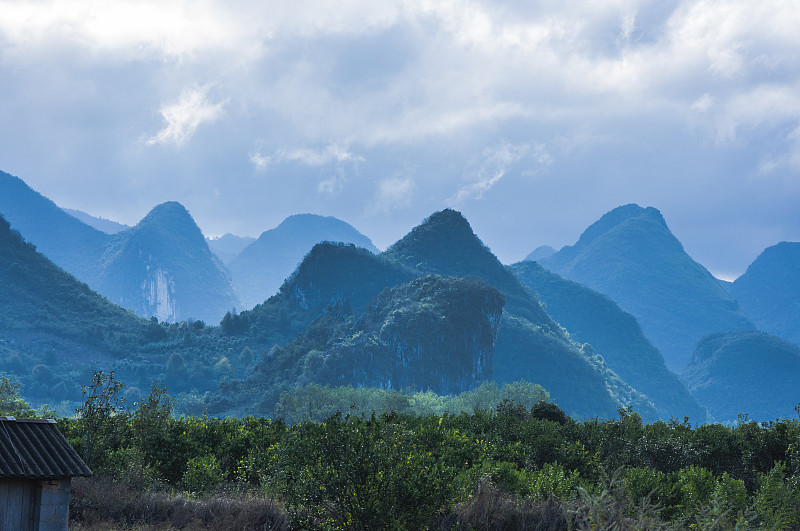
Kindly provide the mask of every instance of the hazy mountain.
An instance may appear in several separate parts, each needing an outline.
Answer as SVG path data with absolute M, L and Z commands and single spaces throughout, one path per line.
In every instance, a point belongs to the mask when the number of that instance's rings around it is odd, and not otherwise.
M 606 296 L 562 277 L 543 268 L 537 262 L 523 261 L 509 267 L 525 285 L 534 292 L 543 303 L 548 314 L 556 321 L 567 329 L 572 339 L 584 343 L 590 343 L 594 352 L 604 358 L 606 365 L 639 391 L 645 394 L 656 406 L 662 419 L 690 417 L 693 421 L 702 422 L 706 420 L 706 412 L 689 393 L 685 386 L 676 375 L 668 370 L 660 353 L 644 336 L 636 319 Z
M 748 414 L 751 419 L 764 421 L 797 416 L 793 408 L 800 403 L 800 347 L 783 339 L 762 332 L 752 331 L 739 331 L 709 335 L 699 342 L 683 375 L 689 389 L 696 398 L 709 409 L 710 413 L 719 421 L 735 421 L 739 414 Z
M 551 256 L 556 253 L 556 250 L 552 247 L 548 245 L 543 245 L 545 246 L 540 246 L 535 249 L 527 256 L 526 256 L 525 260 L 530 261 L 536 261 L 547 258 Z
M 0 214 L 17 230 L 44 255 L 77 278 L 91 284 L 99 271 L 99 260 L 109 240 L 110 236 L 87 225 L 65 212 L 50 200 L 33 190 L 19 178 L 0 171 Z
M 631 204 L 614 209 L 588 228 L 575 245 L 565 247 L 552 256 L 539 262 L 542 266 L 610 297 L 624 310 L 636 317 L 645 335 L 662 354 L 669 369 L 679 373 L 686 364 L 697 341 L 710 333 L 755 328 L 735 301 L 705 268 L 690 258 L 672 233 L 658 210 Z
M 171 321 L 193 318 L 218 323 L 227 310 L 241 307 L 223 265 L 211 253 L 199 229 L 184 208 L 177 203 L 167 203 L 156 208 L 135 227 L 111 235 L 100 231 L 78 220 L 13 176 L 0 172 L 0 211 L 19 232 L 41 252 L 55 263 L 102 295 L 142 316 L 152 316 Z
M 119 233 L 113 237 L 102 258 L 102 270 L 96 281 L 98 290 L 111 300 L 144 316 L 155 316 L 164 321 L 177 321 L 191 318 L 217 323 L 227 311 L 240 305 L 223 267 L 211 252 L 200 230 L 184 207 L 176 202 L 167 202 L 156 207 L 132 229 Z
M 100 217 L 96 217 L 82 211 L 68 208 L 62 208 L 65 212 L 86 224 L 98 230 L 107 234 L 115 234 L 124 230 L 131 228 L 130 226 Z
M 480 240 L 460 213 L 448 209 L 433 214 L 406 236 L 389 248 L 383 255 L 423 274 L 437 274 L 480 278 L 504 294 L 506 302 L 495 348 L 494 378 L 501 383 L 523 379 L 542 385 L 560 407 L 580 416 L 613 416 L 619 405 L 631 403 L 646 419 L 658 416 L 653 407 L 636 391 L 606 367 L 600 358 L 588 354 L 569 340 L 562 328 L 543 311 L 538 301 L 510 270 L 503 265 Z
M 764 250 L 748 268 L 744 274 L 735 280 L 730 289 L 733 295 L 750 318 L 759 329 L 791 341 L 800 345 L 800 242 L 782 242 Z
M 111 303 L 40 254 L 15 231 L 11 230 L 7 221 L 0 216 L 0 338 L 0 372 L 18 377 L 24 385 L 26 395 L 48 401 L 52 404 L 61 399 L 80 399 L 80 384 L 88 382 L 92 368 L 113 362 L 131 345 L 137 345 L 147 337 L 151 323 Z
M 347 223 L 332 217 L 326 217 L 310 214 L 299 214 L 288 217 L 277 227 L 264 232 L 228 264 L 234 284 L 245 308 L 251 308 L 276 293 L 284 281 L 295 269 L 305 256 L 315 244 L 324 241 L 351 243 L 375 253 L 379 252 L 369 239 Z
M 217 238 L 206 238 L 206 241 L 211 251 L 227 265 L 235 258 L 239 255 L 244 248 L 256 241 L 256 238 L 238 236 L 227 232 L 225 235 Z

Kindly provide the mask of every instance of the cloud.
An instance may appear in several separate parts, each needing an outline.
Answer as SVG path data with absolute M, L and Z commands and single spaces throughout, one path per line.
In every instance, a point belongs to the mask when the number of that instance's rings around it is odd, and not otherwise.
M 192 137 L 201 124 L 215 122 L 224 115 L 224 107 L 226 102 L 211 103 L 207 97 L 208 86 L 196 89 L 185 89 L 177 101 L 170 104 L 162 105 L 160 112 L 167 125 L 155 135 L 146 140 L 147 145 L 164 144 L 172 144 L 179 147 L 187 143 Z
M 479 200 L 506 175 L 508 171 L 520 165 L 523 160 L 528 160 L 528 166 L 522 170 L 524 174 L 535 174 L 541 167 L 551 164 L 553 160 L 543 144 L 518 144 L 504 143 L 499 146 L 485 149 L 478 170 L 468 171 L 469 184 L 463 186 L 447 201 L 455 206 L 459 206 L 469 200 Z
M 365 158 L 346 149 L 334 143 L 321 149 L 305 148 L 281 149 L 277 150 L 271 155 L 266 156 L 258 152 L 250 152 L 250 160 L 258 171 L 263 171 L 272 165 L 286 163 L 296 163 L 307 166 L 320 167 L 332 164 L 341 165 L 347 163 L 355 165 L 365 162 Z
M 409 176 L 398 176 L 396 177 L 382 179 L 377 182 L 377 189 L 372 201 L 366 207 L 365 212 L 369 215 L 384 213 L 409 207 L 416 187 L 415 183 Z

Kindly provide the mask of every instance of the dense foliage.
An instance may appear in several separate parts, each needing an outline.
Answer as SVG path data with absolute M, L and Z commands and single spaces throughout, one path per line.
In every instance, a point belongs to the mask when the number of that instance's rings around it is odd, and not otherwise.
M 261 418 L 225 419 L 170 417 L 170 398 L 157 386 L 134 410 L 93 408 L 78 419 L 60 419 L 59 426 L 74 446 L 85 456 L 91 443 L 90 464 L 98 476 L 110 476 L 133 491 L 178 489 L 197 496 L 212 491 L 267 496 L 284 508 L 290 525 L 295 528 L 404 529 L 466 525 L 486 529 L 493 523 L 518 521 L 525 515 L 530 529 L 535 526 L 534 515 L 552 520 L 554 529 L 659 528 L 753 528 L 792 529 L 800 525 L 800 422 L 795 419 L 765 423 L 745 422 L 736 426 L 707 425 L 697 428 L 675 421 L 644 425 L 638 415 L 621 409 L 617 420 L 575 422 L 550 403 L 539 402 L 530 407 L 507 400 L 493 410 L 456 414 L 336 414 L 320 422 L 307 421 L 292 425 Z M 99 374 L 87 391 L 87 402 L 114 404 L 113 378 Z M 73 500 L 83 518 L 90 518 L 92 500 Z M 478 510 L 483 514 L 481 522 L 471 520 Z

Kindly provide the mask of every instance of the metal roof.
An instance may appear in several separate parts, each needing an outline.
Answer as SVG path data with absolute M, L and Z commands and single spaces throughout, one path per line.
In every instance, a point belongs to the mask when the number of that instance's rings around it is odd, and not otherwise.
M 0 478 L 53 479 L 92 475 L 91 471 L 59 431 L 54 420 L 32 419 L 17 419 L 13 417 L 0 417 Z

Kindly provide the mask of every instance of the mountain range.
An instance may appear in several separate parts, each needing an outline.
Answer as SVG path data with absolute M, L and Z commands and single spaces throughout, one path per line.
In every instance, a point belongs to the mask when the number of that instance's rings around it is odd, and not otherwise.
M 0 172 L 0 214 L 10 222 L 0 223 L 0 302 L 0 371 L 19 377 L 30 393 L 42 400 L 75 400 L 92 367 L 111 368 L 132 382 L 132 389 L 145 388 L 156 378 L 178 391 L 182 403 L 203 403 L 202 411 L 215 414 L 248 413 L 255 403 L 267 415 L 283 391 L 305 383 L 347 384 L 460 392 L 490 378 L 504 384 L 523 379 L 542 385 L 560 407 L 576 417 L 614 416 L 618 408 L 631 405 L 647 420 L 689 416 L 693 421 L 726 420 L 741 412 L 767 419 L 785 413 L 796 393 L 799 292 L 794 279 L 800 271 L 800 244 L 784 242 L 769 248 L 733 283 L 720 282 L 687 255 L 657 209 L 628 205 L 613 210 L 589 227 L 575 244 L 557 251 L 541 246 L 524 262 L 505 267 L 477 236 L 461 213 L 448 209 L 433 214 L 382 253 L 351 226 L 339 220 L 306 214 L 291 217 L 255 241 L 231 235 L 212 241 L 231 264 L 240 263 L 239 289 L 249 294 L 252 309 L 245 311 L 232 285 L 237 282 L 234 266 L 229 273 L 185 208 L 175 201 L 158 205 L 134 227 L 116 226 L 82 212 L 63 210 L 13 176 Z M 724 398 L 735 389 L 744 390 L 732 401 Z M 253 296 L 254 281 L 267 291 Z M 114 302 L 154 320 L 143 320 Z

